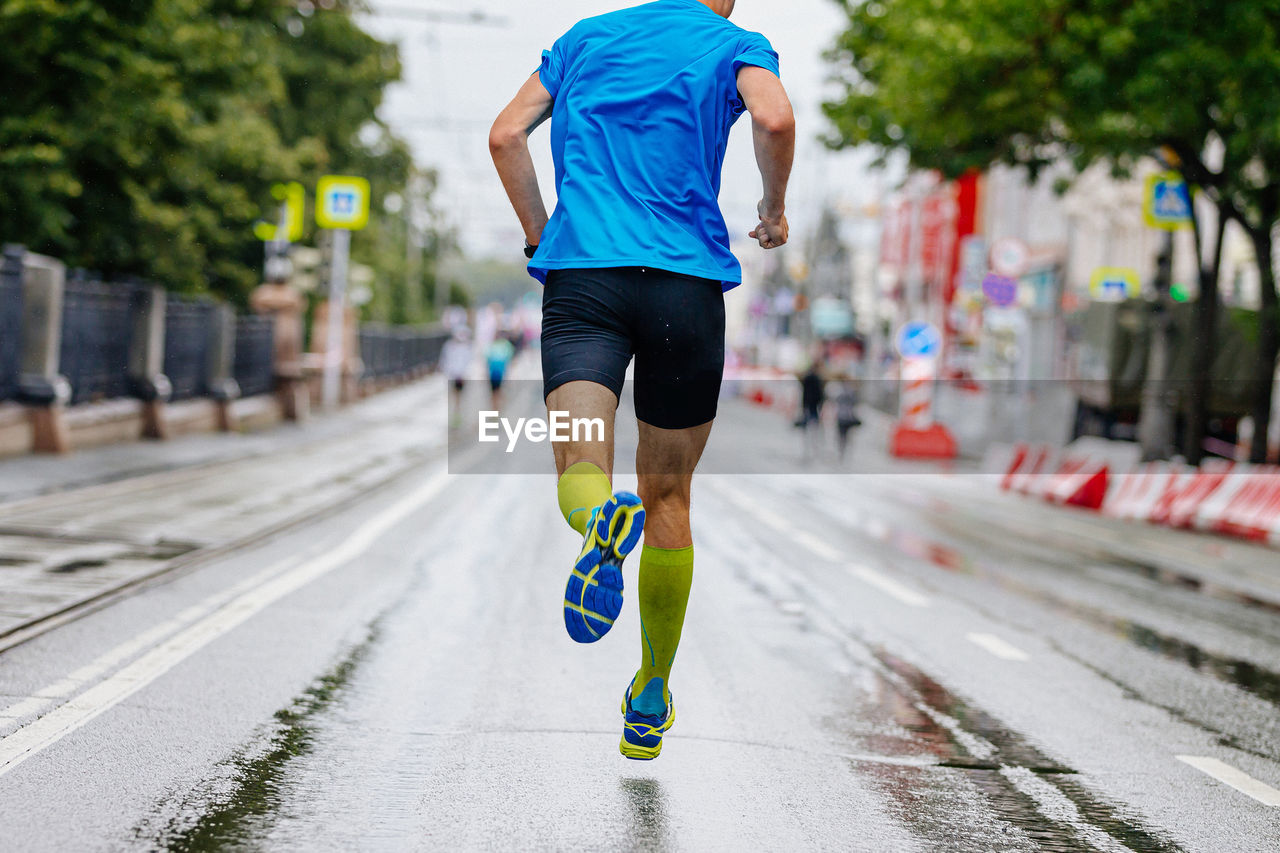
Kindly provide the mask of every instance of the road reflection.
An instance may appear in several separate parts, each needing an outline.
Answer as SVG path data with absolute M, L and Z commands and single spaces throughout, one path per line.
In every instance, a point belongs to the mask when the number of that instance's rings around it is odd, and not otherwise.
M 674 845 L 670 835 L 667 799 L 660 782 L 651 778 L 625 777 L 619 780 L 619 786 L 625 797 L 631 818 L 631 830 L 630 839 L 638 849 L 672 849 Z

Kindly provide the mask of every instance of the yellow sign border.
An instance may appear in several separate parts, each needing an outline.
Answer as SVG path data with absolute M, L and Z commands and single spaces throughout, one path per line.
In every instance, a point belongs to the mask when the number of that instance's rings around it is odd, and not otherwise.
M 317 186 L 315 212 L 316 223 L 322 228 L 357 231 L 367 227 L 370 213 L 370 186 L 367 179 L 356 176 L 326 175 L 320 179 Z M 345 186 L 357 188 L 360 194 L 361 202 L 360 215 L 349 221 L 339 221 L 328 218 L 324 209 L 326 193 L 332 186 Z
M 1102 282 L 1111 279 L 1123 279 L 1126 283 L 1125 299 L 1135 298 L 1141 295 L 1142 284 L 1140 276 L 1136 269 L 1129 267 L 1103 266 L 1095 268 L 1090 277 L 1090 295 L 1096 300 L 1103 296 L 1101 289 Z
M 1161 219 L 1155 215 L 1154 206 L 1154 198 L 1155 186 L 1162 182 L 1178 182 L 1187 184 L 1182 175 L 1176 172 L 1168 171 L 1148 175 L 1146 179 L 1143 198 L 1143 213 L 1145 224 L 1150 227 L 1162 230 L 1174 231 L 1192 226 L 1190 218 L 1176 221 Z

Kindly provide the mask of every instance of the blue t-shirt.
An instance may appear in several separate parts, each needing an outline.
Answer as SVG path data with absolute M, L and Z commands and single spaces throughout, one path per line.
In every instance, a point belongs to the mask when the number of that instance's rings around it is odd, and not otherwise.
M 725 291 L 741 283 L 741 267 L 729 249 L 729 235 L 718 202 L 722 168 L 730 129 L 745 110 L 735 81 L 740 68 L 751 64 L 778 74 L 778 56 L 764 36 L 739 28 L 697 0 L 662 0 L 581 21 L 544 53 L 539 78 L 554 100 L 551 133 L 558 201 L 528 271 L 542 283 L 553 269 L 644 266 L 721 281 Z

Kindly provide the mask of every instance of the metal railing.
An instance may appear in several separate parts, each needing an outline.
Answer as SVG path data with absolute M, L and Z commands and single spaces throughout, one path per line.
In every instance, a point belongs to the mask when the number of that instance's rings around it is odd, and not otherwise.
M 171 400 L 184 400 L 207 395 L 209 391 L 210 356 L 213 343 L 215 302 L 206 298 L 185 297 L 169 294 L 166 301 L 163 371 L 172 386 Z
M 21 363 L 21 343 L 23 302 L 21 266 L 6 263 L 0 271 L 0 401 L 13 398 L 18 394 Z
M 210 298 L 165 293 L 161 288 L 141 282 L 106 282 L 80 269 L 67 274 L 58 260 L 26 252 L 22 246 L 6 245 L 0 271 L 0 401 L 12 399 L 39 405 L 65 401 L 73 405 L 133 396 L 149 402 L 210 397 L 219 400 L 272 393 L 276 388 L 274 322 L 270 316 L 235 316 L 227 306 Z M 443 330 L 369 324 L 360 328 L 359 345 L 364 377 L 408 379 L 436 366 L 448 336 Z
M 243 397 L 270 393 L 275 390 L 274 344 L 274 323 L 270 317 L 260 316 L 244 316 L 237 318 L 233 374 Z
M 81 274 L 74 274 L 66 280 L 63 307 L 63 320 L 58 371 L 68 380 L 72 391 L 71 404 L 129 396 L 132 390 L 129 374 L 129 355 L 132 332 L 132 302 L 140 296 L 139 288 L 126 284 L 107 284 Z
M 364 324 L 360 330 L 360 355 L 364 366 L 363 377 L 377 379 L 392 377 L 405 377 L 419 370 L 434 368 L 438 362 L 445 343 L 449 336 L 445 330 L 386 326 L 381 324 Z

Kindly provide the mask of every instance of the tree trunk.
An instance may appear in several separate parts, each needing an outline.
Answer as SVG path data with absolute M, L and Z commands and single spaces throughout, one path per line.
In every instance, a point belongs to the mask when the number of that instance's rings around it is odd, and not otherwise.
M 1268 220 L 1260 230 L 1250 230 L 1261 278 L 1261 309 L 1259 313 L 1259 338 L 1253 378 L 1254 394 L 1251 415 L 1255 423 L 1250 452 L 1250 461 L 1259 464 L 1266 463 L 1268 454 L 1268 437 L 1273 396 L 1277 356 L 1280 351 L 1280 299 L 1277 295 L 1271 232 L 1272 223 Z
M 1170 387 L 1170 372 L 1172 321 L 1170 296 L 1173 244 L 1173 232 L 1166 232 L 1157 261 L 1157 271 L 1154 284 L 1158 299 L 1152 307 L 1149 325 L 1151 333 L 1146 379 L 1143 386 L 1138 432 L 1144 462 L 1169 459 L 1174 451 L 1175 389 Z
M 1199 291 L 1195 314 L 1195 331 L 1192 343 L 1191 380 L 1188 390 L 1188 409 L 1183 452 L 1189 464 L 1198 466 L 1204 455 L 1204 439 L 1207 432 L 1213 362 L 1217 347 L 1217 329 L 1219 301 L 1219 279 L 1223 244 L 1227 213 L 1219 208 L 1213 233 L 1217 239 L 1207 247 L 1207 254 L 1203 256 L 1197 251 L 1199 263 Z M 1197 228 L 1197 249 L 1201 248 Z

